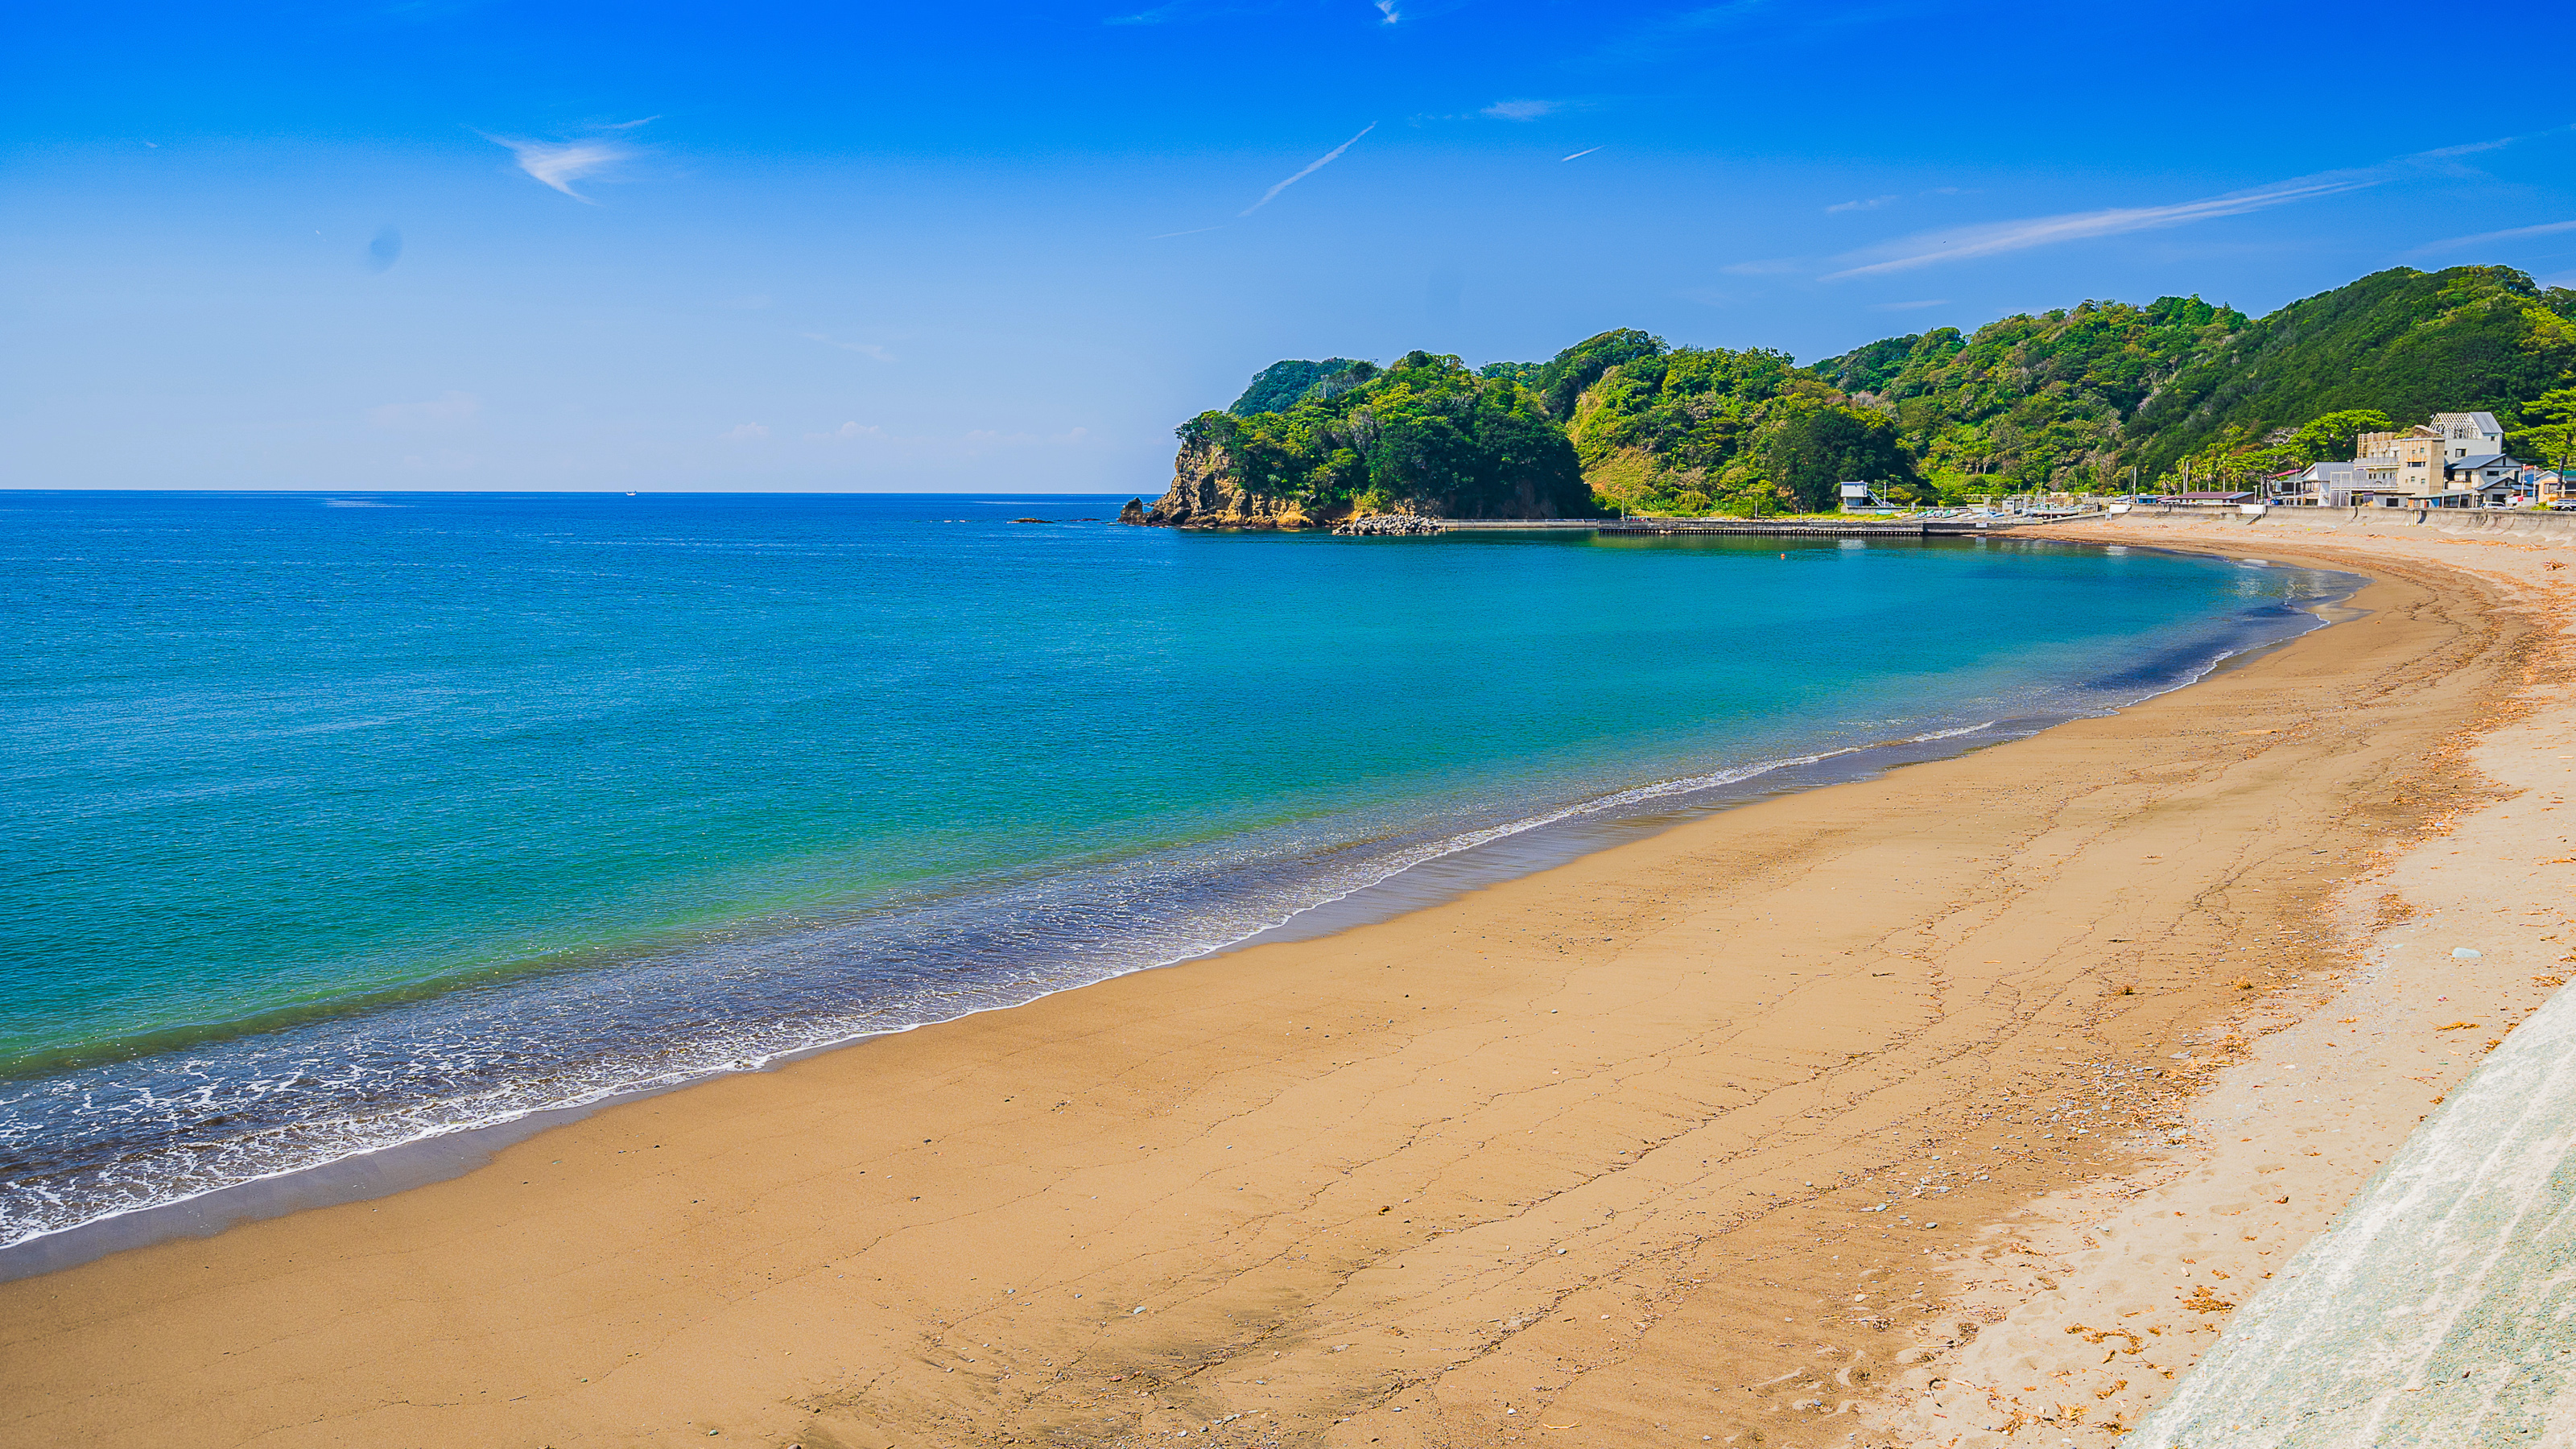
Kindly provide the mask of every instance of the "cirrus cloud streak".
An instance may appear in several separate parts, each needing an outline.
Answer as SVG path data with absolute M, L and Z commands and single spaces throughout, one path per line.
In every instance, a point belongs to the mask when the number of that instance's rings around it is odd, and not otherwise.
M 2111 208 L 1974 225 L 1916 234 L 1852 256 L 1856 264 L 1825 274 L 1825 280 L 1888 274 L 1935 264 L 1980 258 L 2073 241 L 2095 239 L 2148 230 L 2177 227 L 2365 189 L 2391 179 L 2383 172 L 2363 171 L 2324 174 L 2165 206 Z
M 1288 188 L 1338 159 L 1361 139 L 1374 130 L 1377 123 L 1372 122 L 1351 138 L 1297 172 L 1275 184 L 1238 216 L 1248 216 L 1265 206 Z
M 2576 229 L 2576 220 L 2567 220 L 2437 240 L 2415 248 L 2408 255 L 2419 256 L 2499 242 L 2560 233 Z

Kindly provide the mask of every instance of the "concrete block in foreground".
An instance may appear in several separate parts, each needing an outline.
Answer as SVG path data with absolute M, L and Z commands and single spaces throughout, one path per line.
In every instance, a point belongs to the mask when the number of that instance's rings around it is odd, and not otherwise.
M 2562 990 L 2505 1040 L 2416 1132 L 2337 1220 L 2240 1311 L 2215 1347 L 2121 1445 L 2126 1449 L 2354 1449 L 2360 1446 L 2576 1446 L 2576 1142 L 2576 994 Z

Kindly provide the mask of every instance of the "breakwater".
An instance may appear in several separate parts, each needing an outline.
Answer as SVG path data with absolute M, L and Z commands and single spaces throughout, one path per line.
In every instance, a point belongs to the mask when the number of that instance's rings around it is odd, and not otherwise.
M 1414 529 L 1407 532 L 1499 532 L 1578 531 L 1630 535 L 1718 535 L 1804 537 L 1910 538 L 1986 534 L 2037 527 L 2067 520 L 2006 517 L 1993 519 L 1745 519 L 1723 518 L 1685 519 L 1637 518 L 1613 520 L 1522 520 L 1440 519 L 1435 529 Z

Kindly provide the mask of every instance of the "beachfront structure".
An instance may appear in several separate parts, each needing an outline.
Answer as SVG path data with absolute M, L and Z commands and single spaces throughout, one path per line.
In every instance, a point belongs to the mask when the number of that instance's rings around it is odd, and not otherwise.
M 2388 507 L 2408 506 L 2408 498 L 2418 496 L 2358 461 L 2319 463 L 2281 483 L 2272 502 L 2279 506 Z
M 2492 412 L 2438 413 L 2430 423 L 2405 430 L 2360 435 L 2355 460 L 2317 464 L 2280 484 L 2273 502 L 2286 506 L 2454 508 L 2516 506 L 2539 496 L 2528 480 L 2530 470 L 2503 452 L 2503 430 Z

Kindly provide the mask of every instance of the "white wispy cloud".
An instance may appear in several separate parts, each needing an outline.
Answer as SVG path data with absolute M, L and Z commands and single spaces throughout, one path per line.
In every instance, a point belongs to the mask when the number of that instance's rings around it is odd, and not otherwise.
M 1376 122 L 1372 122 L 1351 138 L 1294 174 L 1273 185 L 1254 203 L 1238 215 L 1248 216 L 1265 206 L 1290 186 L 1319 170 L 1340 157 L 1358 141 L 1375 129 Z
M 1950 299 L 1929 299 L 1923 300 L 1892 302 L 1874 304 L 1872 310 L 1891 311 L 1908 311 L 1948 305 Z
M 807 442 L 825 442 L 852 441 L 885 437 L 884 430 L 877 425 L 862 425 L 852 421 L 846 421 L 837 428 L 828 432 L 814 432 L 803 435 Z
M 1144 239 L 1152 240 L 1163 239 L 1204 233 L 1223 228 L 1224 223 L 1211 226 L 1150 235 Z
M 804 338 L 838 349 L 862 354 L 886 362 L 892 362 L 897 360 L 890 350 L 878 344 L 867 342 L 846 341 L 818 332 L 807 332 L 798 334 Z
M 1480 114 L 1497 119 L 1520 121 L 1534 120 L 1560 110 L 1563 103 L 1541 99 L 1516 99 L 1497 102 L 1481 109 Z
M 770 435 L 769 427 L 757 422 L 746 422 L 737 425 L 719 435 L 720 440 L 731 442 L 754 442 L 766 440 Z
M 1898 197 L 1892 194 L 1872 198 L 1848 201 L 1827 206 L 1824 210 L 1829 214 L 1873 209 L 1897 201 Z
M 1798 260 L 1783 258 L 1753 260 L 1721 266 L 1718 270 L 1725 274 L 1752 276 L 1785 274 L 1804 270 L 1806 264 Z
M 511 151 L 522 173 L 565 195 L 589 204 L 592 199 L 573 189 L 573 183 L 606 170 L 641 153 L 638 148 L 605 134 L 569 141 L 533 140 L 476 132 Z M 654 116 L 600 128 L 609 133 L 629 131 L 648 123 Z
M 1161 24 L 1179 15 L 1187 13 L 1192 7 L 1184 0 L 1174 0 L 1174 2 L 1127 15 L 1109 17 L 1103 20 L 1103 24 L 1120 26 Z
M 1979 224 L 1917 234 L 1845 257 L 1854 264 L 1826 274 L 1825 280 L 1885 274 L 1940 263 L 1967 260 L 2062 243 L 2195 224 L 2378 186 L 2391 178 L 2384 170 L 2327 173 L 2217 196 L 2160 206 L 2114 208 Z
M 2576 220 L 2568 220 L 2444 239 L 2424 244 L 2412 250 L 2408 255 L 2417 256 L 2498 242 L 2571 231 L 2576 231 Z
M 1597 145 L 1561 158 L 1561 161 L 1570 161 L 1596 152 L 1604 148 Z
M 1382 14 L 1384 18 L 1383 23 L 1390 24 L 1398 23 L 1401 18 L 1397 0 L 1373 0 L 1374 5 Z
M 2571 126 L 2547 131 L 2482 140 L 2416 152 L 2369 167 L 2314 174 L 2204 198 L 2158 206 L 2123 207 L 1994 222 L 1920 233 L 1843 256 L 1846 266 L 1824 275 L 1823 280 L 1885 274 L 1940 263 L 1985 257 L 2061 243 L 2184 226 L 2372 188 L 2412 177 L 2462 174 L 2454 158 L 2502 148 L 2539 137 L 2565 134 Z M 2514 232 L 2454 240 L 2458 243 L 2502 239 Z

